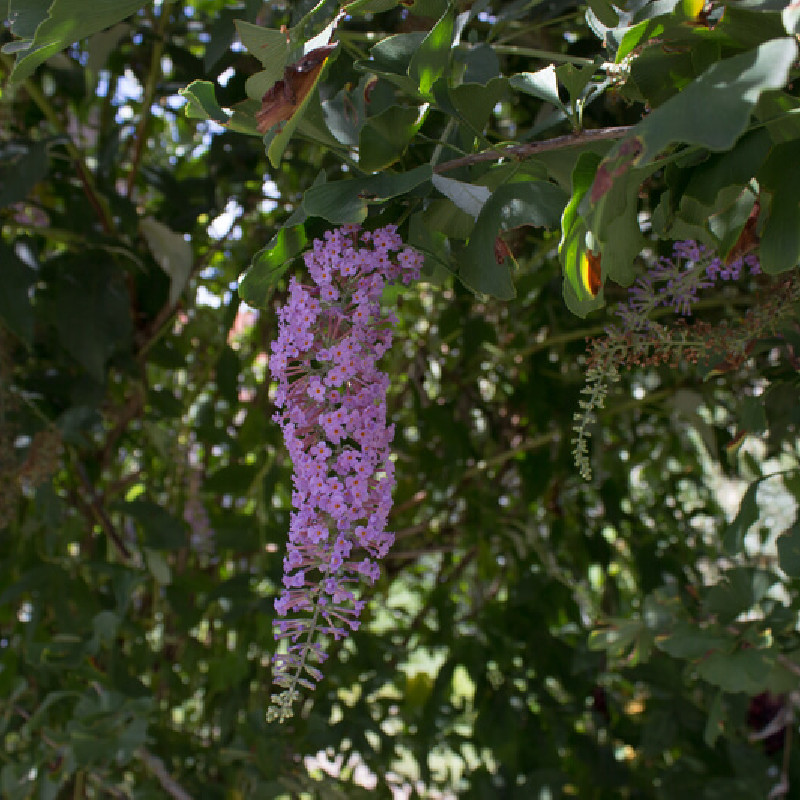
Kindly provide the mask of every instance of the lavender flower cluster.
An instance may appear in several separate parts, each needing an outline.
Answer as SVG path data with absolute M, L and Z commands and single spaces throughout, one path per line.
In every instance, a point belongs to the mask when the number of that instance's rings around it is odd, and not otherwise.
M 291 523 L 284 566 L 283 591 L 274 604 L 278 614 L 276 640 L 286 640 L 286 651 L 273 656 L 274 682 L 285 689 L 274 696 L 266 718 L 283 721 L 292 715 L 292 705 L 299 696 L 298 685 L 311 690 L 323 675 L 316 665 L 327 659 L 320 637 L 342 638 L 359 627 L 358 617 L 365 603 L 353 592 L 362 579 L 373 583 L 379 575 L 377 560 L 386 555 L 394 539 L 386 528 L 395 476 L 389 448 L 395 427 L 386 423 L 386 393 L 390 380 L 376 365 L 391 344 L 394 315 L 382 312 L 379 303 L 385 283 L 401 280 L 406 284 L 419 276 L 422 256 L 404 246 L 393 225 L 369 233 L 352 224 L 327 233 L 304 257 L 312 283 L 308 286 L 292 278 L 286 303 L 279 311 L 279 336 L 272 344 L 270 371 L 277 383 L 275 420 L 279 423 L 294 467 Z
M 597 420 L 596 410 L 603 408 L 610 384 L 619 380 L 621 367 L 652 366 L 665 363 L 676 363 L 680 359 L 696 363 L 702 352 L 710 353 L 719 342 L 709 333 L 710 327 L 698 322 L 690 328 L 680 322 L 670 327 L 659 323 L 649 315 L 658 308 L 670 308 L 683 317 L 691 315 L 700 290 L 712 287 L 719 281 L 738 280 L 747 270 L 751 276 L 761 274 L 760 261 L 755 253 L 742 254 L 726 263 L 702 244 L 690 240 L 674 242 L 671 258 L 660 258 L 628 289 L 628 300 L 617 305 L 613 312 L 621 322 L 605 327 L 605 336 L 590 341 L 586 374 L 586 386 L 581 390 L 580 409 L 574 416 L 572 445 L 576 465 L 586 481 L 591 477 L 588 448 L 591 427 Z
M 632 331 L 648 327 L 647 313 L 660 306 L 671 307 L 681 316 L 689 316 L 693 305 L 698 299 L 698 290 L 712 287 L 716 281 L 738 280 L 747 268 L 752 276 L 761 272 L 757 256 L 751 253 L 738 257 L 727 264 L 703 245 L 691 240 L 674 242 L 672 258 L 660 258 L 630 287 L 628 302 L 618 306 L 614 313 L 622 319 L 625 328 Z

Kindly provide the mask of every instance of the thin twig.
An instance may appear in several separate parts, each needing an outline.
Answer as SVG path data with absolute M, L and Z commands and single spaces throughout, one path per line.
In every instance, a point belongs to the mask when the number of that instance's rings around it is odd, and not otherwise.
M 547 140 L 482 151 L 445 162 L 434 167 L 434 173 L 440 173 L 481 162 L 494 161 L 500 159 L 523 159 L 545 152 L 578 146 L 589 142 L 620 139 L 628 134 L 632 130 L 632 126 L 619 126 L 588 130 L 564 135 Z
M 164 791 L 177 800 L 193 800 L 192 796 L 168 773 L 162 759 L 156 756 L 143 747 L 139 747 L 136 751 L 137 756 L 157 779 Z
M 48 121 L 64 139 L 64 144 L 69 155 L 72 160 L 88 201 L 95 211 L 105 233 L 112 234 L 114 230 L 114 225 L 108 205 L 98 192 L 95 184 L 93 175 L 87 166 L 84 159 L 49 100 L 37 85 L 30 79 L 25 79 L 22 84 L 34 102 Z M 13 61 L 7 56 L 0 53 L 0 62 L 10 73 L 13 68 Z
M 143 94 L 141 114 L 134 137 L 134 149 L 131 161 L 131 165 L 126 184 L 126 196 L 130 197 L 133 189 L 141 160 L 147 135 L 147 129 L 151 116 L 151 109 L 161 72 L 161 60 L 165 46 L 166 26 L 170 16 L 169 7 L 162 5 L 157 29 L 154 32 L 154 41 L 147 81 Z
M 101 526 L 122 556 L 129 561 L 133 557 L 119 535 L 101 503 L 82 464 L 77 461 L 76 466 L 76 473 L 88 498 L 87 508 L 90 513 Z

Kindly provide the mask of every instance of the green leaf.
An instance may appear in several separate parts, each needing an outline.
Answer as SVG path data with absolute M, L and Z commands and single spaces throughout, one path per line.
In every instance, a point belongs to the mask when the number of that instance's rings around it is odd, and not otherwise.
M 738 615 L 751 609 L 755 604 L 759 603 L 767 591 L 777 580 L 775 576 L 762 570 L 746 567 L 734 567 L 727 570 L 720 581 L 708 589 L 704 599 L 704 608 L 707 613 L 717 616 L 721 624 L 735 619 Z
M 567 113 L 566 109 L 559 96 L 558 89 L 558 82 L 555 68 L 552 64 L 547 67 L 534 73 L 526 72 L 517 74 L 510 77 L 508 83 L 511 88 L 528 94 L 550 103 Z
M 743 496 L 736 516 L 723 535 L 723 544 L 725 552 L 731 556 L 739 554 L 743 551 L 745 535 L 751 526 L 758 520 L 759 514 L 757 499 L 757 493 L 761 481 L 755 481 L 748 486 Z
M 655 643 L 657 647 L 675 658 L 694 660 L 705 656 L 712 651 L 731 649 L 733 644 L 732 638 L 721 634 L 717 627 L 704 629 L 687 622 L 679 622 L 669 635 L 657 637 Z
M 369 173 L 376 172 L 393 164 L 403 156 L 410 142 L 425 120 L 425 110 L 415 107 L 391 106 L 378 115 L 368 118 L 359 133 L 359 165 L 362 170 Z
M 357 179 L 338 181 L 312 186 L 304 195 L 303 206 L 308 216 L 319 216 L 334 224 L 340 224 L 361 222 L 366 218 L 368 203 L 381 203 L 390 198 L 407 193 L 431 178 L 432 172 L 430 165 L 425 164 L 404 173 L 382 173 Z
M 709 710 L 703 736 L 705 744 L 709 747 L 713 747 L 716 741 L 723 731 L 726 718 L 726 711 L 723 692 L 719 690 L 716 694 Z
M 637 159 L 639 165 L 651 161 L 669 145 L 675 143 L 693 144 L 719 151 L 730 149 L 742 133 L 762 92 L 783 87 L 787 82 L 790 68 L 797 55 L 797 46 L 793 38 L 782 38 L 765 42 L 752 51 L 725 59 L 713 65 L 694 81 L 651 113 L 635 127 L 628 138 L 637 140 L 642 147 Z
M 684 193 L 693 197 L 706 206 L 712 206 L 715 202 L 718 194 L 727 187 L 733 185 L 744 185 L 755 176 L 769 153 L 772 143 L 769 133 L 764 128 L 745 133 L 732 150 L 719 154 L 712 154 L 703 162 L 690 170 L 688 183 Z
M 59 334 L 61 344 L 98 383 L 104 382 L 106 362 L 115 352 L 129 345 L 132 329 L 129 295 L 121 275 L 102 260 L 103 256 L 95 252 L 84 254 L 81 262 L 64 265 L 44 296 L 44 317 L 53 323 Z
M 769 683 L 769 677 L 775 663 L 775 654 L 754 649 L 750 649 L 730 654 L 714 653 L 697 665 L 698 674 L 703 679 L 727 692 L 754 695 L 766 690 Z
M 204 491 L 217 494 L 228 494 L 238 497 L 247 495 L 261 468 L 255 464 L 232 464 L 221 468 L 209 475 L 204 484 Z
M 434 174 L 431 179 L 435 188 L 448 198 L 460 209 L 474 218 L 477 218 L 482 208 L 492 194 L 489 188 L 485 186 L 467 183 L 447 178 Z
M 185 111 L 186 116 L 191 119 L 210 119 L 220 124 L 226 124 L 229 120 L 229 115 L 221 108 L 216 99 L 214 84 L 208 81 L 195 80 L 184 89 L 179 90 L 179 94 L 187 100 Z
M 143 549 L 148 570 L 156 581 L 158 583 L 163 586 L 171 585 L 172 579 L 172 575 L 170 567 L 163 554 L 157 550 L 147 547 Z
M 402 33 L 387 37 L 379 42 L 370 49 L 370 61 L 364 63 L 364 67 L 369 71 L 381 74 L 393 74 L 407 76 L 412 59 L 426 37 L 421 31 L 412 33 Z
M 0 292 L 0 317 L 10 330 L 29 346 L 32 342 L 34 318 L 29 291 L 36 279 L 36 273 L 18 258 L 15 252 L 3 243 L 0 243 Z
M 800 578 L 800 523 L 796 522 L 793 526 L 778 537 L 777 544 L 779 563 L 782 570 L 789 576 L 793 578 Z
M 579 213 L 579 209 L 593 182 L 601 157 L 593 152 L 582 152 L 579 157 L 572 172 L 572 194 L 563 211 L 560 222 L 561 228 L 561 239 L 559 245 L 559 256 L 564 269 L 564 297 L 572 302 L 571 310 L 583 316 L 596 305 L 597 298 L 592 297 L 581 273 L 581 262 L 587 247 L 587 237 L 588 229 L 585 221 Z
M 142 532 L 145 546 L 154 550 L 174 550 L 186 545 L 188 539 L 186 525 L 159 505 L 144 499 L 138 499 L 131 502 L 118 504 L 116 509 L 133 518 L 139 525 Z
M 156 262 L 170 279 L 169 303 L 174 306 L 177 302 L 190 276 L 193 261 L 191 245 L 182 235 L 171 230 L 165 225 L 152 217 L 145 217 L 140 220 L 140 229 Z
M 272 289 L 289 268 L 293 260 L 309 244 L 304 225 L 301 224 L 283 228 L 277 233 L 266 247 L 256 253 L 248 270 L 240 277 L 238 290 L 240 297 L 248 304 L 255 307 L 265 307 Z
M 800 184 L 800 142 L 795 141 L 778 144 L 773 150 L 759 174 L 763 186 L 771 195 L 770 213 L 763 229 L 759 251 L 759 256 L 763 270 L 770 274 L 775 274 L 794 268 L 800 260 L 800 196 L 797 189 Z
M 645 627 L 641 619 L 613 619 L 607 627 L 592 630 L 588 639 L 588 649 L 595 651 L 605 651 L 613 657 L 621 658 L 627 654 L 631 647 L 635 646 Z
M 39 25 L 47 19 L 48 13 L 52 0 L 8 0 L 6 6 L 7 10 L 5 16 L 8 20 L 12 34 L 25 40 L 32 40 Z M 31 46 L 31 41 L 26 44 L 26 49 Z M 4 47 L 3 52 L 8 52 Z
M 249 53 L 259 60 L 265 69 L 258 74 L 264 85 L 258 95 L 260 97 L 268 88 L 282 77 L 293 47 L 291 31 L 287 38 L 287 34 L 279 30 L 252 24 L 242 20 L 235 20 L 235 26 L 242 43 Z
M 616 27 L 619 23 L 619 17 L 613 5 L 607 0 L 589 0 L 589 7 L 599 20 L 606 26 L 610 28 Z
M 48 141 L 33 142 L 29 141 L 12 141 L 0 144 L 0 208 L 25 199 L 32 189 L 47 176 L 49 170 Z
M 348 14 L 365 14 L 380 13 L 394 8 L 401 0 L 352 0 L 354 1 L 343 6 Z
M 37 22 L 35 32 L 29 46 L 19 53 L 9 78 L 10 82 L 20 82 L 31 75 L 36 68 L 50 57 L 75 42 L 114 25 L 148 4 L 148 0 L 55 0 L 49 6 L 47 19 L 41 19 L 41 1 L 32 3 L 28 0 L 14 0 L 9 5 L 9 12 L 13 17 L 18 9 L 28 8 L 21 26 L 24 35 L 28 38 L 33 22 Z
M 482 133 L 497 103 L 504 101 L 507 97 L 508 82 L 504 77 L 492 78 L 486 85 L 475 83 L 464 83 L 448 89 L 446 93 L 439 93 L 437 86 L 436 100 L 441 110 L 465 121 L 475 133 Z
M 503 185 L 490 197 L 482 207 L 462 260 L 459 276 L 473 291 L 491 295 L 504 300 L 513 298 L 516 294 L 511 276 L 510 260 L 506 255 L 499 264 L 495 254 L 496 239 L 501 232 L 528 225 L 539 227 L 554 228 L 558 226 L 567 197 L 559 187 L 545 181 L 531 181 Z
M 428 95 L 435 82 L 444 74 L 450 60 L 454 29 L 454 14 L 451 7 L 441 17 L 433 28 L 425 37 L 415 52 L 409 64 L 408 71 L 409 76 L 416 82 L 420 93 L 424 96 Z

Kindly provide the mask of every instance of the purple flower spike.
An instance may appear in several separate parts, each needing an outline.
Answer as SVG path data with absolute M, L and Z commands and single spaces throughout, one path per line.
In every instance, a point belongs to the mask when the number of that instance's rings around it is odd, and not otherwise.
M 266 719 L 283 721 L 292 715 L 292 705 L 299 697 L 298 686 L 311 690 L 323 675 L 313 664 L 321 664 L 327 658 L 318 637 L 342 638 L 358 628 L 358 617 L 364 605 L 353 593 L 360 582 L 374 583 L 380 573 L 376 561 L 385 556 L 394 539 L 386 529 L 395 474 L 389 447 L 395 429 L 386 423 L 387 376 L 377 368 L 377 361 L 391 345 L 393 316 L 382 312 L 379 301 L 386 282 L 406 282 L 419 277 L 422 255 L 404 246 L 393 225 L 369 233 L 352 224 L 326 233 L 324 241 L 316 240 L 304 259 L 313 285 L 304 285 L 291 278 L 287 302 L 279 311 L 279 336 L 272 346 L 270 370 L 277 383 L 275 420 L 280 424 L 294 467 L 293 504 L 284 569 L 283 591 L 274 604 L 279 617 L 275 639 L 287 641 L 286 651 L 273 657 L 273 681 L 285 690 L 273 695 Z

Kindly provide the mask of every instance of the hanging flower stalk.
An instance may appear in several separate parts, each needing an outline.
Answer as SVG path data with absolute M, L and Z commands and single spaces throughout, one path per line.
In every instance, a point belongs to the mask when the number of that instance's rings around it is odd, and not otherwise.
M 659 258 L 628 290 L 627 301 L 617 305 L 614 311 L 620 322 L 605 328 L 605 335 L 588 342 L 586 381 L 574 420 L 572 445 L 576 464 L 585 480 L 591 479 L 588 445 L 592 425 L 597 421 L 597 410 L 603 408 L 610 385 L 619 379 L 621 369 L 639 366 L 677 365 L 682 362 L 694 363 L 714 357 L 726 359 L 729 365 L 737 365 L 743 361 L 752 342 L 774 330 L 800 296 L 800 280 L 793 276 L 786 278 L 770 297 L 750 309 L 735 326 L 720 325 L 714 326 L 702 321 L 686 324 L 699 297 L 699 291 L 746 275 L 755 276 L 762 273 L 756 252 L 738 256 L 728 264 L 703 245 L 691 240 L 674 242 L 671 258 Z M 664 308 L 671 308 L 680 317 L 675 324 L 664 324 L 653 318 L 653 314 Z
M 377 561 L 386 555 L 395 538 L 386 529 L 395 477 L 389 449 L 395 427 L 386 423 L 387 375 L 378 369 L 377 362 L 390 347 L 395 316 L 382 312 L 379 303 L 385 283 L 401 280 L 406 284 L 418 276 L 423 257 L 403 244 L 393 225 L 369 233 L 352 224 L 327 233 L 324 241 L 316 240 L 304 259 L 312 282 L 309 286 L 291 279 L 287 303 L 279 310 L 279 338 L 271 346 L 270 370 L 277 383 L 275 420 L 280 424 L 294 468 L 291 522 L 284 566 L 283 591 L 274 603 L 278 614 L 276 640 L 285 642 L 284 650 L 273 657 L 273 679 L 284 691 L 273 695 L 266 719 L 283 721 L 291 716 L 301 687 L 312 690 L 322 676 L 319 667 L 327 657 L 323 645 L 326 638 L 341 639 L 357 629 L 364 602 L 355 596 L 360 581 L 375 582 L 380 572 Z

